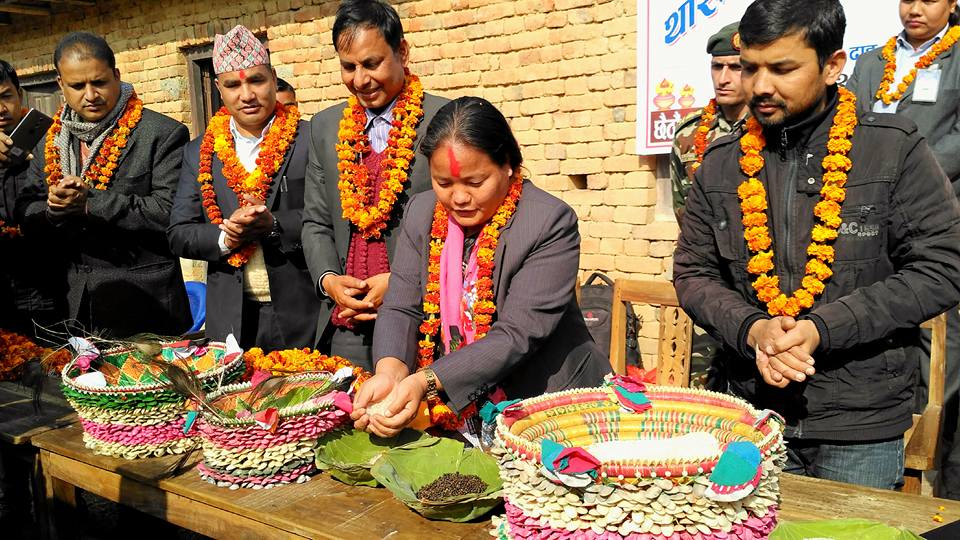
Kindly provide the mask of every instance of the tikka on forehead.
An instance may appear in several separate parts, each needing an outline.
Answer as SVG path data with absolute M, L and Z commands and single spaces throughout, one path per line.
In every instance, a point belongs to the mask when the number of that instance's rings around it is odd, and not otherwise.
M 454 178 L 459 179 L 460 177 L 460 165 L 457 159 L 453 149 L 453 144 L 447 146 L 447 154 L 450 165 L 450 173 Z

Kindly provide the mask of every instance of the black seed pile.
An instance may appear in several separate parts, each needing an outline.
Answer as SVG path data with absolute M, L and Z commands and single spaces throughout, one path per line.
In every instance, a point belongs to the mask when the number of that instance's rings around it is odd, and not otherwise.
M 437 501 L 464 495 L 484 493 L 488 486 L 478 475 L 462 475 L 458 473 L 448 473 L 441 476 L 429 484 L 421 488 L 417 493 L 418 500 Z

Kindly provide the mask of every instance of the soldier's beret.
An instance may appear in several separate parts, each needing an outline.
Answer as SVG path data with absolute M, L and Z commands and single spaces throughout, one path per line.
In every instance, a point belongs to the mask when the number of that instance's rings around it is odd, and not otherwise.
M 706 50 L 712 56 L 736 56 L 740 54 L 741 44 L 738 30 L 739 22 L 735 22 L 725 26 L 719 31 L 708 39 Z

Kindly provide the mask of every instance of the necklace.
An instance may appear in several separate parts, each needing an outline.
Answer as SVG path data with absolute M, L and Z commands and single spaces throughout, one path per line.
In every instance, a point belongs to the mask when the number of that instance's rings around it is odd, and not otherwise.
M 853 93 L 840 86 L 839 102 L 827 143 L 828 155 L 821 161 L 824 171 L 821 198 L 813 210 L 820 222 L 814 225 L 811 235 L 811 242 L 807 249 L 808 260 L 800 287 L 789 297 L 781 291 L 773 261 L 772 240 L 768 229 L 767 200 L 765 188 L 757 176 L 765 164 L 761 153 L 766 143 L 761 125 L 753 116 L 747 122 L 747 133 L 739 140 L 743 154 L 740 160 L 741 169 L 748 178 L 738 188 L 745 239 L 752 255 L 747 265 L 747 272 L 758 276 L 752 284 L 760 301 L 766 303 L 770 316 L 784 315 L 795 316 L 802 310 L 812 307 L 815 297 L 821 294 L 825 288 L 824 281 L 833 274 L 830 265 L 835 259 L 834 247 L 828 243 L 836 239 L 841 222 L 840 213 L 845 196 L 845 185 L 852 163 L 848 156 L 852 146 L 851 140 L 857 124 L 856 99 Z

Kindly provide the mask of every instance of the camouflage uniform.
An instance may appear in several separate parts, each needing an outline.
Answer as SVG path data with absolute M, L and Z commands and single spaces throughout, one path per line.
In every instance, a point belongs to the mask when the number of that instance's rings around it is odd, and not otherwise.
M 682 217 L 686 197 L 694 179 L 694 166 L 697 161 L 695 145 L 696 133 L 702 119 L 703 108 L 689 115 L 677 126 L 670 158 L 670 172 L 674 209 L 678 222 Z M 720 347 L 720 343 L 699 327 L 695 326 L 691 347 L 691 386 L 707 386 L 714 390 L 725 391 L 723 379 L 713 361 Z M 739 55 L 740 46 L 737 21 L 726 26 L 708 39 L 706 52 L 713 57 L 732 56 Z M 724 117 L 722 109 L 718 104 L 715 118 L 707 137 L 707 144 L 740 128 L 745 120 L 731 122 Z
M 686 197 L 693 180 L 694 166 L 697 160 L 695 148 L 695 136 L 701 120 L 703 110 L 701 109 L 687 116 L 677 127 L 670 158 L 670 176 L 673 195 L 673 206 L 678 222 L 682 213 Z M 739 120 L 731 123 L 723 115 L 718 105 L 716 117 L 712 127 L 707 136 L 708 145 L 716 139 L 732 132 L 740 127 L 745 121 Z

